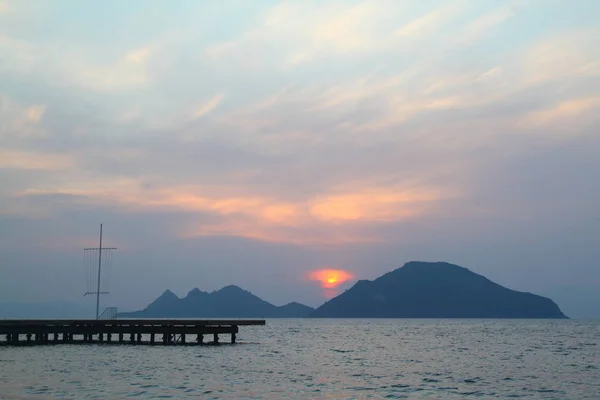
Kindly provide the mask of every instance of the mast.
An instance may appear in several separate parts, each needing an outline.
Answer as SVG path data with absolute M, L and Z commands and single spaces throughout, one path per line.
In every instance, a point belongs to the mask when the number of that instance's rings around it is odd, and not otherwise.
M 103 247 L 103 224 L 100 224 L 99 247 L 95 248 L 84 248 L 84 261 L 86 269 L 86 274 L 88 281 L 87 291 L 83 296 L 96 295 L 96 320 L 101 316 L 100 311 L 100 294 L 109 294 L 109 291 L 101 291 L 102 287 L 101 275 L 102 273 L 102 263 L 104 262 L 106 268 L 110 269 L 112 261 L 112 251 L 118 249 L 115 247 Z M 94 270 L 95 262 L 94 256 L 96 251 L 98 252 L 97 268 L 97 281 L 95 285 L 92 277 L 96 275 L 96 271 Z M 103 262 L 102 253 L 109 250 L 108 256 Z M 104 284 L 107 285 L 108 282 L 105 280 Z M 85 255 L 89 253 L 89 257 Z
M 99 247 L 98 268 L 97 290 L 96 295 L 97 299 L 96 300 L 96 319 L 100 318 L 99 317 L 99 308 L 100 290 L 101 268 L 102 246 L 102 224 L 100 224 L 100 234 Z

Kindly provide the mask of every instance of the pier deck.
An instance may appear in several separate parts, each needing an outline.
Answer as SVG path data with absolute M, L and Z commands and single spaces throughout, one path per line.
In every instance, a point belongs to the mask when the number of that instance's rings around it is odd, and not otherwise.
M 0 345 L 16 346 L 21 345 L 68 344 L 102 343 L 168 345 L 190 345 L 219 344 L 219 334 L 230 334 L 231 342 L 235 344 L 239 326 L 265 325 L 265 320 L 219 320 L 167 319 L 153 319 L 71 320 L 51 320 L 47 319 L 33 320 L 0 320 Z M 212 335 L 213 340 L 209 342 L 204 342 L 204 335 Z

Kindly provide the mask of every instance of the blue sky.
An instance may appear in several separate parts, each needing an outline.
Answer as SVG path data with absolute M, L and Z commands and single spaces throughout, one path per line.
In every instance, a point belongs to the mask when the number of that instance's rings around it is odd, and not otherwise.
M 322 300 L 319 286 L 306 278 L 311 271 L 328 268 L 348 270 L 358 279 L 370 279 L 412 260 L 442 260 L 460 264 L 509 287 L 552 296 L 569 314 L 589 315 L 600 288 L 600 183 L 600 137 L 598 130 L 600 103 L 600 4 L 595 1 L 272 1 L 105 1 L 101 2 L 0 0 L 0 290 L 0 300 L 79 300 L 84 284 L 81 249 L 95 242 L 99 223 L 104 222 L 109 244 L 117 245 L 113 293 L 106 301 L 123 308 L 140 307 L 168 287 L 180 295 L 197 286 L 209 291 L 234 282 L 277 304 L 298 300 L 317 306 Z

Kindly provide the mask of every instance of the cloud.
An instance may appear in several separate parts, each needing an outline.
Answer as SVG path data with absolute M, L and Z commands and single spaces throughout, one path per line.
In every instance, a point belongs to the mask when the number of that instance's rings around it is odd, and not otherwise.
M 73 58 L 65 60 L 65 70 L 70 70 L 76 83 L 83 87 L 102 92 L 106 92 L 119 91 L 139 87 L 148 84 L 150 80 L 146 63 L 149 53 L 148 49 L 138 49 L 124 55 L 121 59 L 101 64 L 92 64 L 82 59 Z
M 329 20 L 315 27 L 313 35 L 315 41 L 321 45 L 325 43 L 336 51 L 343 52 L 361 50 L 371 50 L 378 47 L 377 43 L 373 39 L 372 32 L 375 28 L 371 25 L 375 18 L 380 18 L 383 10 L 382 4 L 378 4 L 375 2 L 364 2 L 340 12 Z
M 266 65 L 273 65 L 281 68 L 296 67 L 323 58 L 352 53 L 373 52 L 392 49 L 391 42 L 395 19 L 402 15 L 403 8 L 396 2 L 385 0 L 378 1 L 364 1 L 349 7 L 340 3 L 283 2 L 266 10 L 261 23 L 257 26 L 251 28 L 235 39 L 214 44 L 208 47 L 206 53 L 209 59 L 222 61 L 243 60 L 245 68 L 260 68 Z
M 525 116 L 525 123 L 534 127 L 548 125 L 553 125 L 559 123 L 569 122 L 571 124 L 577 124 L 577 120 L 581 119 L 585 114 L 595 111 L 592 115 L 597 116 L 600 109 L 600 97 L 587 97 L 562 101 L 548 108 L 532 112 Z
M 434 190 L 406 191 L 382 188 L 362 190 L 357 193 L 350 193 L 343 195 L 324 196 L 315 200 L 311 207 L 311 214 L 326 221 L 335 221 L 339 222 L 349 220 L 386 221 L 399 220 L 419 216 L 434 202 L 440 200 L 441 194 Z
M 126 53 L 125 59 L 130 62 L 137 63 L 142 63 L 146 61 L 150 54 L 150 49 L 148 48 L 140 48 L 132 51 L 127 54 Z
M 25 110 L 24 115 L 27 120 L 35 123 L 40 121 L 45 112 L 46 106 L 44 105 L 34 105 L 30 106 Z
M 41 60 L 45 55 L 45 51 L 30 43 L 16 39 L 0 32 L 0 71 L 5 74 L 12 73 L 17 73 L 29 74 L 35 72 L 42 72 L 37 68 L 41 65 Z
M 42 123 L 46 108 L 46 104 L 35 104 L 25 105 L 17 103 L 6 96 L 0 96 L 0 137 L 23 139 L 45 136 L 47 132 L 44 128 Z
M 346 190 L 345 194 L 333 193 L 322 193 L 311 198 L 290 200 L 255 193 L 249 185 L 229 188 L 218 186 L 196 186 L 150 185 L 141 181 L 128 178 L 105 178 L 92 180 L 83 177 L 67 179 L 62 183 L 48 184 L 23 190 L 14 195 L 23 198 L 35 198 L 51 196 L 71 197 L 73 203 L 111 207 L 131 213 L 146 212 L 162 213 L 173 212 L 183 212 L 206 219 L 203 223 L 192 223 L 180 232 L 184 237 L 211 235 L 241 236 L 260 240 L 304 244 L 323 244 L 385 240 L 372 233 L 360 233 L 359 227 L 414 218 L 435 210 L 436 206 L 447 195 L 439 190 L 425 189 L 408 189 L 400 187 L 374 187 L 367 189 L 361 188 L 354 192 Z
M 10 5 L 8 1 L 6 0 L 0 0 L 0 15 L 9 13 L 10 9 Z
M 222 101 L 224 97 L 224 94 L 217 94 L 211 98 L 208 102 L 199 106 L 193 113 L 191 117 L 192 120 L 196 120 L 204 116 L 209 113 L 217 107 Z
M 40 170 L 65 170 L 73 166 L 73 160 L 67 155 L 47 153 L 27 151 L 22 151 L 3 148 L 0 148 L 0 169 Z
M 600 31 L 596 28 L 586 28 L 575 31 L 544 37 L 534 44 L 530 46 L 523 58 L 523 67 L 525 76 L 528 81 L 535 84 L 562 79 L 571 79 L 600 76 L 600 49 L 596 43 L 596 38 L 600 35 Z
M 149 65 L 153 49 L 149 46 L 127 51 L 117 57 L 93 57 L 84 51 L 71 51 L 67 48 L 55 47 L 33 41 L 25 41 L 3 34 L 0 30 L 0 71 L 13 76 L 28 76 L 46 84 L 60 82 L 64 84 L 75 85 L 85 89 L 101 92 L 112 92 L 141 87 L 150 82 Z
M 451 2 L 430 11 L 426 14 L 419 17 L 411 21 L 400 28 L 396 31 L 396 35 L 406 37 L 425 36 L 440 30 L 443 26 L 459 14 L 463 9 L 461 2 Z
M 514 7 L 508 7 L 506 8 L 501 8 L 479 17 L 468 24 L 465 28 L 463 32 L 458 34 L 457 42 L 460 44 L 465 44 L 467 45 L 475 43 L 483 38 L 494 28 L 504 23 L 515 16 Z

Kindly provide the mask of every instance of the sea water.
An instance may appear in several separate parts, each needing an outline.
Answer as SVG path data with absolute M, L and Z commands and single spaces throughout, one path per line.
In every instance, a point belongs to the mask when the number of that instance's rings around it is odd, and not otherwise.
M 384 398 L 429 399 L 507 398 L 530 399 L 600 399 L 600 321 L 552 320 L 340 320 L 287 319 L 269 321 L 263 327 L 241 327 L 237 345 L 197 346 L 68 345 L 21 347 L 0 347 L 0 399 L 106 398 L 115 399 L 134 397 L 146 399 L 376 399 Z

